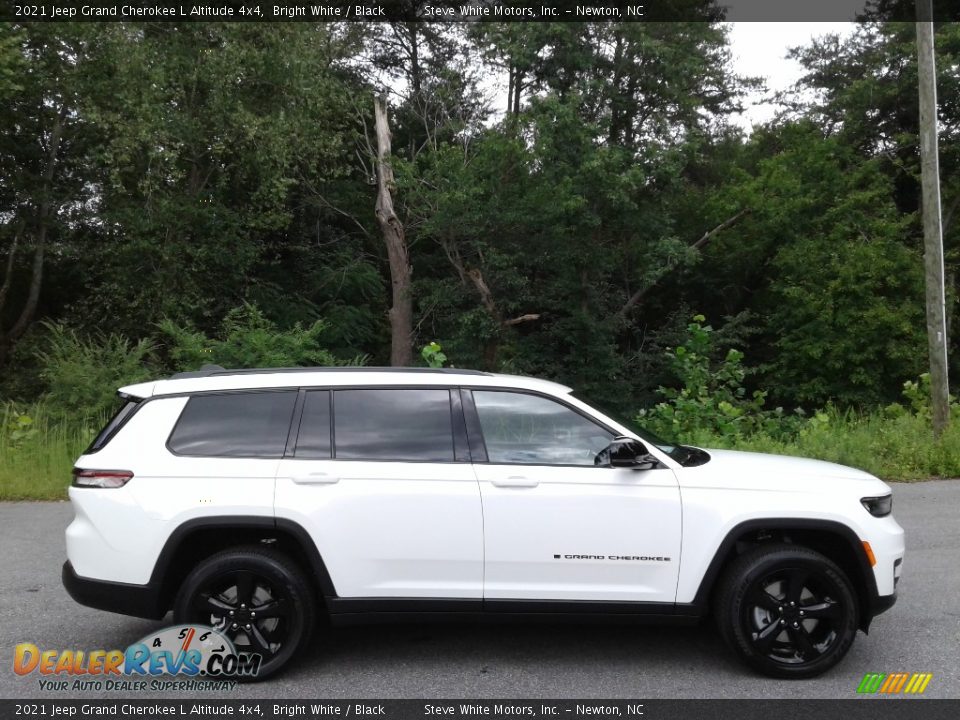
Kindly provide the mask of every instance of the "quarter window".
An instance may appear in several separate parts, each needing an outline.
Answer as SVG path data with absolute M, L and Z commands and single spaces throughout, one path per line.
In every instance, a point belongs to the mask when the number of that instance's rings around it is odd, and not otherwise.
M 334 392 L 334 426 L 335 458 L 340 459 L 452 462 L 454 458 L 450 397 L 447 389 L 374 389 L 338 390 Z
M 88 454 L 96 452 L 103 448 L 127 421 L 139 405 L 140 399 L 126 401 L 96 437 L 84 454 Z
M 283 457 L 296 395 L 295 391 L 275 392 L 237 392 L 225 394 L 197 395 L 190 398 L 169 440 L 169 449 L 180 455 L 216 457 Z
M 593 466 L 596 455 L 610 443 L 615 435 L 561 403 L 539 396 L 515 392 L 474 390 L 473 395 L 487 451 L 489 462 L 547 465 L 576 465 Z

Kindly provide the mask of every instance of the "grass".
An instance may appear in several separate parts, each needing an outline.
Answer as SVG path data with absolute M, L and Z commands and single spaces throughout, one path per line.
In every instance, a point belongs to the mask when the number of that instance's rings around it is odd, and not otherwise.
M 960 476 L 960 416 L 955 418 L 939 440 L 934 440 L 929 419 L 905 411 L 892 417 L 879 412 L 861 414 L 832 409 L 819 413 L 806 424 L 796 437 L 786 440 L 775 439 L 765 434 L 757 434 L 747 437 L 727 438 L 704 436 L 695 443 L 703 446 L 815 458 L 863 469 L 885 480 L 906 482 Z
M 99 426 L 94 421 L 84 426 L 72 426 L 55 421 L 42 403 L 18 410 L 8 404 L 0 407 L 0 500 L 61 500 L 66 498 L 74 462 L 89 444 Z M 23 421 L 24 416 L 29 419 L 29 423 Z
M 892 417 L 880 413 L 860 414 L 832 409 L 818 414 L 807 423 L 797 436 L 789 440 L 776 439 L 764 433 L 734 438 L 706 435 L 685 439 L 689 443 L 703 446 L 816 458 L 860 468 L 889 481 L 914 481 L 942 477 L 960 477 L 960 414 L 938 442 L 933 440 L 928 419 L 905 411 Z M 39 403 L 19 410 L 8 404 L 0 405 L 0 501 L 66 499 L 72 465 L 104 422 L 98 420 L 76 425 L 58 421 L 45 405 Z

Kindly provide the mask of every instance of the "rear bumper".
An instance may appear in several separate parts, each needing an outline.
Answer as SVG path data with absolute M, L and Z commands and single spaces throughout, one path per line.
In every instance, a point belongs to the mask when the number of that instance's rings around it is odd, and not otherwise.
M 133 616 L 152 619 L 161 619 L 166 613 L 166 608 L 162 602 L 159 589 L 150 584 L 142 585 L 112 582 L 81 577 L 76 574 L 71 563 L 68 561 L 63 564 L 62 575 L 62 583 L 71 597 L 80 604 L 97 609 Z

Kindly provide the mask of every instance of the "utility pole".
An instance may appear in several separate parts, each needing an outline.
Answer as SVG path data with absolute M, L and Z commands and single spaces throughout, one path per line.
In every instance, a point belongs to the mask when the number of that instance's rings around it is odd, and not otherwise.
M 936 82 L 932 0 L 917 0 L 917 23 L 919 98 L 919 126 L 922 176 L 922 213 L 924 236 L 924 252 L 926 315 L 930 372 L 933 428 L 935 437 L 939 437 L 949 422 L 949 415 L 945 286 L 938 152 Z

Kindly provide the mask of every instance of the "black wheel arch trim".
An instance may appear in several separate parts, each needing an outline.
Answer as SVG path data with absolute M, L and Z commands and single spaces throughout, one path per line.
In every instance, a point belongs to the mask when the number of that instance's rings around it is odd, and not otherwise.
M 191 534 L 200 530 L 221 529 L 258 529 L 279 531 L 287 533 L 295 539 L 305 554 L 315 581 L 324 596 L 336 596 L 335 588 L 321 556 L 311 536 L 300 524 L 290 519 L 270 516 L 216 516 L 196 518 L 182 523 L 170 534 L 156 561 L 149 583 L 161 587 L 169 572 L 172 561 L 185 539 Z
M 896 596 L 879 596 L 874 573 L 862 545 L 862 541 L 853 529 L 838 521 L 814 519 L 769 518 L 747 520 L 731 528 L 718 547 L 701 581 L 691 605 L 704 615 L 709 611 L 710 598 L 730 551 L 741 537 L 752 532 L 764 530 L 787 530 L 820 531 L 840 536 L 848 543 L 857 564 L 857 570 L 867 590 L 867 597 L 857 597 L 860 602 L 860 626 L 866 633 L 873 618 L 888 609 L 894 604 Z

